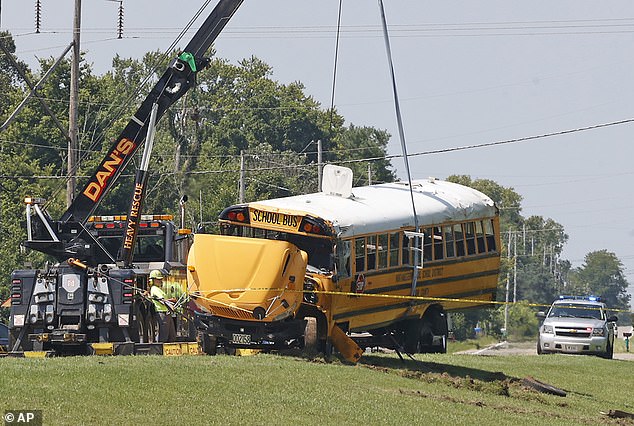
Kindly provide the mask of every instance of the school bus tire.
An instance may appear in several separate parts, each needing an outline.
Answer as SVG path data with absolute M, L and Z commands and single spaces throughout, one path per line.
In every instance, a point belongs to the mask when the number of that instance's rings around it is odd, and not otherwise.
M 413 354 L 420 352 L 420 339 L 423 325 L 422 320 L 418 319 L 411 319 L 406 321 L 404 327 L 403 346 L 404 353 Z
M 305 355 L 310 356 L 314 356 L 318 351 L 319 347 L 318 328 L 317 319 L 314 317 L 305 317 L 304 319 L 306 323 L 304 331 L 303 346 L 303 351 Z
M 447 345 L 448 327 L 446 314 L 441 306 L 437 305 L 433 305 L 428 308 L 423 316 L 422 320 L 424 323 L 421 335 L 421 352 L 428 353 L 447 353 Z M 440 345 L 433 345 L 433 336 L 441 336 L 441 340 Z
M 324 359 L 326 363 L 332 363 L 334 354 L 334 347 L 330 338 L 327 338 L 324 345 Z

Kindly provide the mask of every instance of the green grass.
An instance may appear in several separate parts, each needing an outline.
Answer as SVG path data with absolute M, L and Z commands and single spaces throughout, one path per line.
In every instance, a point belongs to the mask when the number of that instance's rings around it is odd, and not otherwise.
M 252 357 L 208 356 L 160 357 L 156 356 L 104 357 L 79 357 L 36 359 L 0 358 L 0 411 L 18 409 L 43 409 L 45 424 L 262 424 L 320 425 L 325 424 L 387 424 L 391 425 L 422 424 L 542 424 L 547 421 L 551 425 L 594 424 L 624 424 L 602 416 L 599 412 L 613 409 L 634 412 L 634 391 L 631 387 L 633 362 L 585 356 L 510 356 L 418 355 L 416 360 L 401 361 L 394 355 L 366 354 L 358 365 L 268 354 L 260 354 Z M 568 391 L 565 398 L 539 393 L 522 386 L 520 379 L 529 375 Z

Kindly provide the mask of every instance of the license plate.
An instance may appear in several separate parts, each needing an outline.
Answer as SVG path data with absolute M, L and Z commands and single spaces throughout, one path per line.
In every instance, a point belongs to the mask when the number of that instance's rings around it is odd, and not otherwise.
M 251 335 L 247 334 L 232 334 L 232 343 L 237 344 L 250 344 L 251 342 Z
M 579 349 L 580 348 L 576 345 L 566 345 L 565 348 L 566 351 L 571 352 L 577 352 Z

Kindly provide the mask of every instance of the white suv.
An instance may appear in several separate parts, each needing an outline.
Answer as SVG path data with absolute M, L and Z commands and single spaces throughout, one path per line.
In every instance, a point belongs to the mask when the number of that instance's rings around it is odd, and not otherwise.
M 547 313 L 540 312 L 536 315 L 544 321 L 539 330 L 539 335 L 537 345 L 537 354 L 543 354 L 557 352 L 563 353 L 586 354 L 598 355 L 609 359 L 613 358 L 614 339 L 617 317 L 613 316 L 608 317 L 605 304 L 597 297 L 585 297 L 561 296 L 551 306 Z

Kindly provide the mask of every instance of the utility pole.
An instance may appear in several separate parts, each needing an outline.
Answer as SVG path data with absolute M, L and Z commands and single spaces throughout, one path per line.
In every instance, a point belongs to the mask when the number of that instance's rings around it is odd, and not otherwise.
M 68 175 L 67 188 L 67 207 L 70 207 L 76 191 L 76 180 L 79 142 L 78 139 L 78 105 L 79 83 L 80 41 L 81 15 L 81 0 L 75 0 L 73 27 L 73 52 L 71 64 L 70 98 L 69 111 L 69 132 L 68 152 L 67 171 Z
M 513 278 L 514 282 L 513 289 L 513 303 L 516 303 L 517 299 L 517 233 L 515 233 L 514 236 L 514 267 L 513 265 L 514 270 L 514 274 Z
M 504 321 L 505 335 L 509 336 L 508 335 L 508 326 L 509 308 L 508 303 L 509 305 L 509 299 L 510 277 L 510 271 L 507 267 L 506 288 L 505 294 L 504 317 Z M 507 260 L 511 259 L 510 258 L 510 238 L 511 232 L 509 228 L 509 238 L 507 246 Z
M 506 290 L 504 316 L 504 323 L 505 335 L 508 339 L 508 330 L 509 308 L 509 299 L 510 277 L 510 270 L 507 266 Z M 507 257 L 507 261 L 510 261 L 511 236 L 511 231 L 509 228 L 508 234 Z
M 368 163 L 367 168 L 368 182 L 368 186 L 371 186 L 372 184 L 372 174 L 371 163 Z
M 245 159 L 244 152 L 242 149 L 240 152 L 240 165 L 239 188 L 239 203 L 244 203 L 245 193 L 245 180 L 246 176 L 245 167 Z
M 317 191 L 320 192 L 322 189 L 322 180 L 323 166 L 322 161 L 323 163 L 323 157 L 322 144 L 321 140 L 317 140 L 317 150 L 318 160 L 317 158 L 318 166 L 318 187 Z

